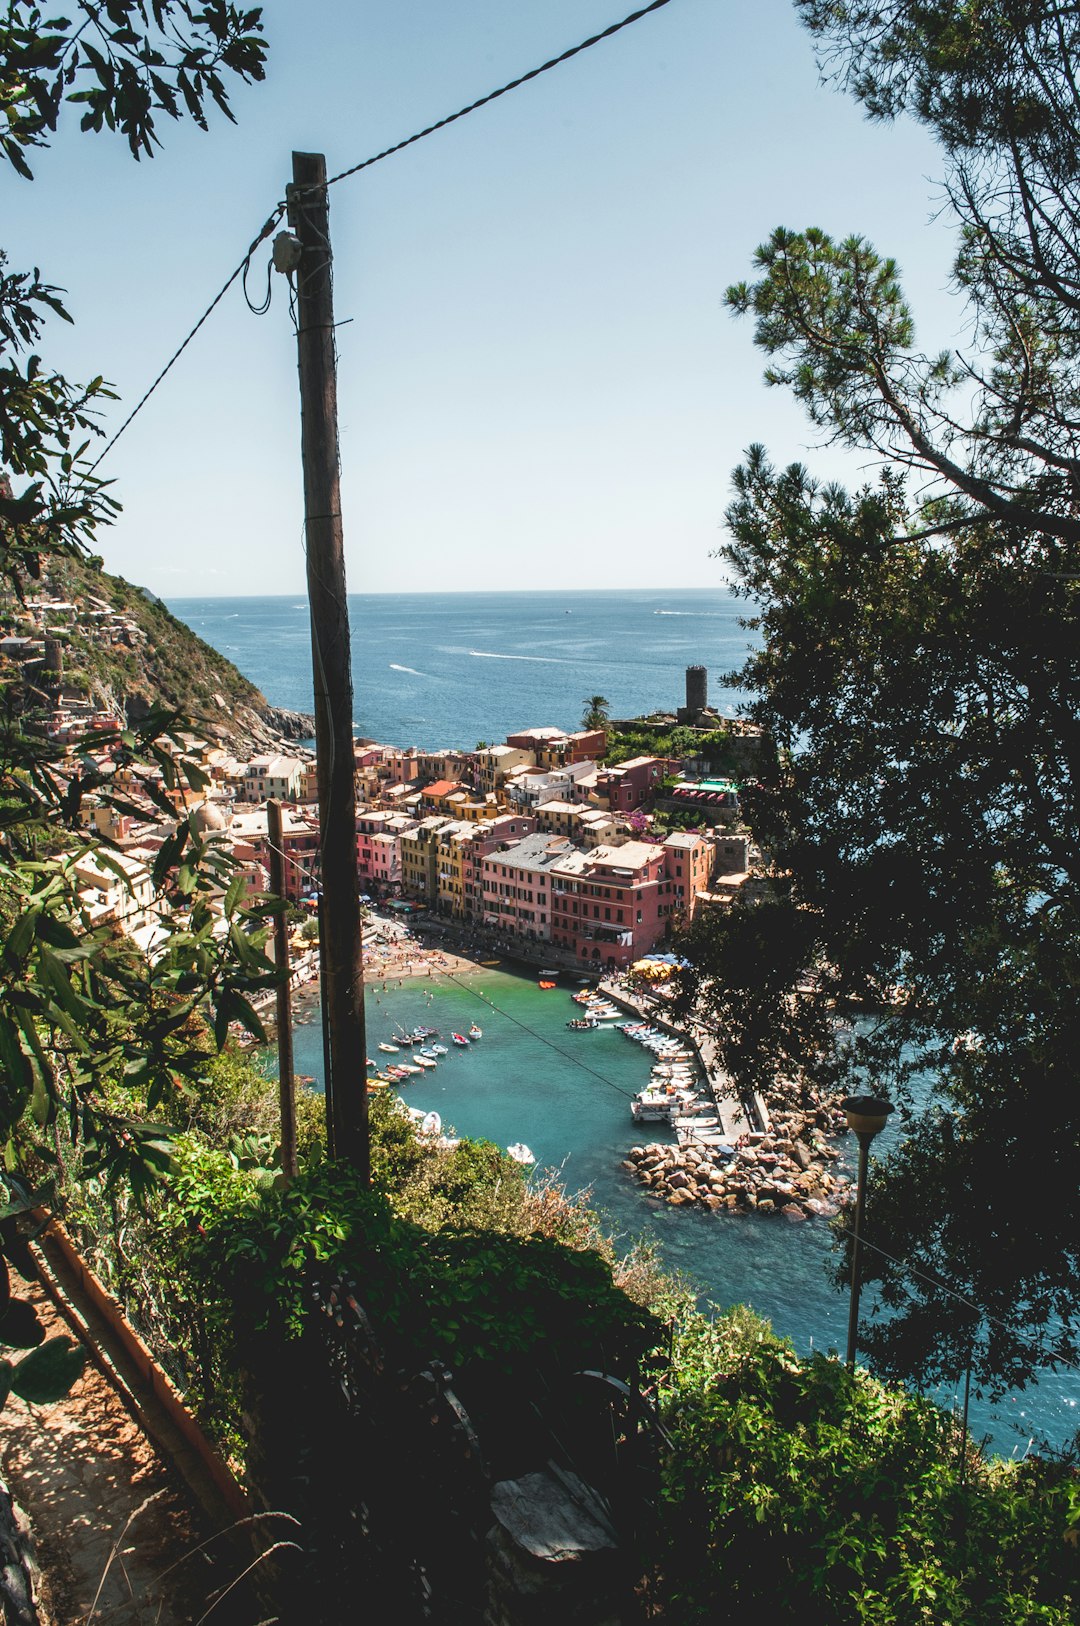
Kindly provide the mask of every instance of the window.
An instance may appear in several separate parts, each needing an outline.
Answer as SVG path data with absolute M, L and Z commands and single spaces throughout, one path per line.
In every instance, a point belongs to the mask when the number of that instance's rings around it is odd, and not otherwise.
M 642 923 L 643 916 L 642 915 L 642 910 L 638 908 L 636 918 L 638 924 Z

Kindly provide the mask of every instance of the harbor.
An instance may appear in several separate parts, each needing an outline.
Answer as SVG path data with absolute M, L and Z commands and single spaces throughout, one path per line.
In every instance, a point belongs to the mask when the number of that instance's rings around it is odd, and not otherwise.
M 718 1213 L 697 1202 L 669 1203 L 624 1166 L 658 1147 L 663 1157 L 679 1151 L 676 1132 L 663 1124 L 633 1122 L 631 1099 L 649 1086 L 654 1058 L 645 1047 L 628 1042 L 612 1022 L 584 1032 L 566 1028 L 580 1008 L 569 996 L 584 984 L 561 975 L 554 989 L 539 988 L 540 968 L 480 965 L 455 955 L 465 966 L 427 976 L 429 964 L 406 940 L 400 949 L 413 972 L 367 984 L 366 1005 L 370 1056 L 395 1060 L 377 1049 L 378 1040 L 419 1027 L 437 1028 L 449 1052 L 433 1070 L 424 1070 L 396 1088 L 415 1114 L 438 1113 L 443 1133 L 529 1147 L 536 1160 L 535 1179 L 555 1177 L 571 1192 L 584 1191 L 623 1252 L 641 1239 L 657 1244 L 665 1267 L 691 1282 L 702 1304 L 749 1303 L 803 1354 L 845 1347 L 846 1297 L 831 1286 L 826 1271 L 833 1254 L 827 1217 L 815 1216 L 791 1225 L 776 1208 Z M 972 1400 L 973 1425 L 1007 1455 L 1037 1431 L 1058 1439 L 1075 1427 L 1076 1389 L 1068 1374 L 1041 1376 L 1037 1389 L 993 1403 Z M 295 1046 L 297 1072 L 320 1082 L 323 1071 L 317 996 L 310 992 L 298 1012 Z M 838 1141 L 837 1172 L 851 1173 L 854 1149 L 848 1138 Z M 484 1031 L 481 1041 L 457 1048 L 448 1037 L 454 1030 L 466 1035 L 474 1023 Z M 953 1404 L 952 1390 L 944 1387 L 933 1396 L 946 1406 Z

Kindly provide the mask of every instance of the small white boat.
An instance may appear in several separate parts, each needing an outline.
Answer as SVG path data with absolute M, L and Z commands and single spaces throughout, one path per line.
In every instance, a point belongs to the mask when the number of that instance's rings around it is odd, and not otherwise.
M 441 1044 L 433 1044 L 429 1047 L 432 1055 L 438 1057 L 447 1055 L 449 1051 L 448 1047 Z
M 398 1066 L 400 1072 L 411 1075 L 419 1075 L 423 1070 L 421 1067 L 411 1063 L 400 1063 Z
M 525 1143 L 514 1143 L 507 1147 L 507 1153 L 510 1158 L 523 1166 L 531 1166 L 535 1164 L 536 1160 L 534 1155 Z
M 391 1043 L 379 1041 L 378 1045 L 378 1049 L 383 1052 L 395 1054 L 399 1052 L 399 1046 Z
M 432 1069 L 436 1067 L 437 1063 L 435 1059 L 426 1056 L 418 1052 L 414 1052 L 414 1058 L 419 1067 L 425 1069 Z
M 452 1042 L 459 1047 L 467 1047 L 470 1041 L 467 1037 L 459 1033 L 455 1032 L 451 1034 Z
M 473 1041 L 481 1039 L 483 1035 L 482 1029 L 474 1023 L 468 1030 L 468 1038 Z

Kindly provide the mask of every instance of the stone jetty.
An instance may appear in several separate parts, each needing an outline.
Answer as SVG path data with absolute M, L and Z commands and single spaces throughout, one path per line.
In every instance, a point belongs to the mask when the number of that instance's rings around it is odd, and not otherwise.
M 793 1222 L 836 1213 L 851 1183 L 849 1176 L 834 1173 L 832 1166 L 839 1156 L 834 1137 L 847 1127 L 842 1114 L 832 1105 L 822 1105 L 807 1111 L 793 1109 L 773 1111 L 770 1133 L 751 1132 L 739 1137 L 732 1156 L 704 1140 L 689 1139 L 678 1145 L 655 1143 L 631 1148 L 623 1165 L 655 1195 L 676 1206 L 696 1205 L 716 1212 L 778 1214 Z

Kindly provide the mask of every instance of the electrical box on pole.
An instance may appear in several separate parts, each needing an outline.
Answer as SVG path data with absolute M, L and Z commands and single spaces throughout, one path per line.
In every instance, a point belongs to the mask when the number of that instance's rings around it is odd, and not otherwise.
M 289 224 L 301 247 L 294 271 L 301 406 L 307 578 L 311 620 L 320 829 L 322 1010 L 328 1062 L 326 1085 L 328 1144 L 332 1155 L 350 1162 L 367 1181 L 370 1168 L 361 925 L 357 863 L 353 699 L 340 492 L 332 274 L 325 156 L 293 153 L 293 183 L 287 190 Z

